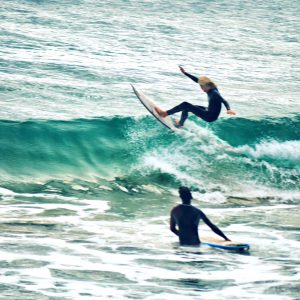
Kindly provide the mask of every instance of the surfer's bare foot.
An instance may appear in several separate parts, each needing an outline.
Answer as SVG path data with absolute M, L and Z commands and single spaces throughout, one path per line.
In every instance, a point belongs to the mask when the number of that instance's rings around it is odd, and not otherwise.
M 183 126 L 181 125 L 179 120 L 177 119 L 175 119 L 175 125 L 174 123 L 175 127 L 180 128 Z
M 155 111 L 157 112 L 159 116 L 164 117 L 166 117 L 168 115 L 166 111 L 164 111 L 158 107 L 155 107 Z

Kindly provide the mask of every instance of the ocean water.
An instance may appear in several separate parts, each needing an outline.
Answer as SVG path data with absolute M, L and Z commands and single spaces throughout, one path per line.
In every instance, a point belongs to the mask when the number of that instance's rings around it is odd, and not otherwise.
M 1 102 L 0 119 L 0 299 L 181 299 L 300 299 L 300 221 L 299 216 L 300 184 L 300 50 L 300 4 L 296 1 L 210 1 L 64 0 L 2 0 L 0 4 L 0 79 Z M 174 134 L 155 120 L 138 101 L 131 88 L 132 83 L 167 109 L 183 101 L 206 106 L 206 96 L 198 86 L 179 72 L 178 64 L 194 75 L 207 75 L 215 80 L 221 93 L 237 113 L 233 118 L 225 114 L 224 109 L 218 121 L 208 124 L 192 116 L 186 121 L 186 128 Z M 177 192 L 179 185 L 189 186 L 193 190 L 194 203 L 233 240 L 250 243 L 250 253 L 238 253 L 206 247 L 181 247 L 167 225 L 171 208 L 180 202 Z M 200 224 L 200 234 L 211 235 L 206 225 Z

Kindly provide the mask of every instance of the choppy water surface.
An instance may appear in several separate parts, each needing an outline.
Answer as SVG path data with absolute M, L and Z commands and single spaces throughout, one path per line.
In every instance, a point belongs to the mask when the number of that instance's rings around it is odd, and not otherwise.
M 37 193 L 20 194 L 1 191 L 7 195 L 1 200 L 1 271 L 1 292 L 3 299 L 54 299 L 139 298 L 162 299 L 171 298 L 186 299 L 202 297 L 211 299 L 239 297 L 243 299 L 296 299 L 299 287 L 299 229 L 298 208 L 295 202 L 284 204 L 280 200 L 228 198 L 226 203 L 214 204 L 209 201 L 202 204 L 206 213 L 223 228 L 230 237 L 237 240 L 250 242 L 252 248 L 250 254 L 244 254 L 219 250 L 204 246 L 200 248 L 187 248 L 179 247 L 165 225 L 168 209 L 174 202 L 171 196 L 154 192 L 133 192 L 131 197 L 115 184 L 111 191 L 107 186 L 96 187 L 98 195 L 95 199 L 85 200 L 91 191 L 83 185 L 64 186 L 60 188 L 69 188 L 69 197 L 60 195 L 58 187 L 53 183 Z M 206 231 L 203 224 L 201 230 Z M 110 197 L 112 192 L 115 199 Z M 195 202 L 200 205 L 197 198 Z
M 1 2 L 0 62 L 1 94 L 0 127 L 0 270 L 0 299 L 289 299 L 299 299 L 300 289 L 299 185 L 300 181 L 299 26 L 300 5 L 295 1 L 274 1 L 267 3 L 259 1 L 201 1 L 97 1 L 93 0 L 45 1 L 6 0 Z M 193 74 L 209 75 L 218 83 L 220 91 L 238 114 L 229 118 L 223 111 L 220 120 L 210 125 L 191 117 L 186 124 L 186 129 L 176 134 L 170 132 L 152 118 L 137 100 L 131 89 L 131 82 L 168 109 L 183 100 L 202 105 L 206 105 L 206 97 L 195 84 L 178 71 L 178 64 L 182 64 Z M 167 225 L 170 209 L 179 202 L 176 189 L 181 185 L 187 185 L 193 190 L 194 204 L 202 209 L 231 239 L 251 244 L 250 253 L 238 253 L 205 247 L 180 247 Z M 208 229 L 202 223 L 199 234 L 210 235 Z

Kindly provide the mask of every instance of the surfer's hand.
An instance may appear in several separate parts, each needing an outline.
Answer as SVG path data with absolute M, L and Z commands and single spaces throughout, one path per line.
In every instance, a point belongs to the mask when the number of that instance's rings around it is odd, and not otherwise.
M 227 110 L 227 114 L 232 115 L 237 115 L 235 114 L 237 113 L 232 110 Z
M 179 66 L 180 71 L 184 74 L 185 72 L 184 68 L 181 66 Z

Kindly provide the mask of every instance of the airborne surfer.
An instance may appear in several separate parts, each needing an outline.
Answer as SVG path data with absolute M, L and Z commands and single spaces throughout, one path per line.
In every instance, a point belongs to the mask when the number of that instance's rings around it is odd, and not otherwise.
M 180 112 L 182 112 L 180 120 L 176 120 L 176 125 L 179 127 L 183 126 L 185 121 L 188 117 L 188 113 L 190 112 L 207 122 L 213 122 L 217 120 L 220 114 L 221 110 L 222 102 L 227 110 L 227 114 L 234 115 L 236 114 L 230 107 L 229 103 L 221 96 L 215 83 L 206 76 L 201 76 L 198 78 L 186 72 L 182 66 L 179 66 L 180 71 L 195 82 L 199 84 L 201 88 L 208 96 L 208 107 L 194 105 L 188 102 L 183 102 L 180 104 L 169 110 L 165 111 L 159 108 L 160 107 L 155 107 L 156 112 L 162 117 L 164 117 Z

